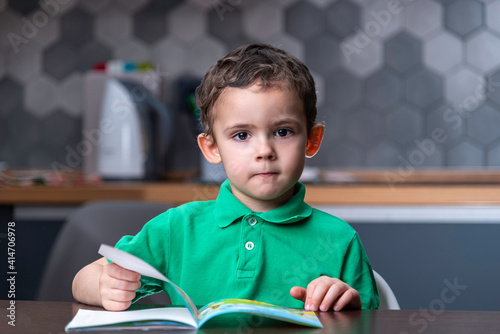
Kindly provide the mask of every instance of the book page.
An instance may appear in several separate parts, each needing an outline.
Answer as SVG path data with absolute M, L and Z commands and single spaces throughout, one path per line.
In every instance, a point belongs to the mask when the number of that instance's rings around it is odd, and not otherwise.
M 240 312 L 265 316 L 266 317 L 303 325 L 314 327 L 322 328 L 322 325 L 314 312 L 284 307 L 252 300 L 240 299 L 222 299 L 208 304 L 199 310 L 199 326 L 201 327 L 203 323 L 218 315 L 236 312 Z
M 192 317 L 188 309 L 183 307 L 181 308 L 157 308 L 137 310 L 116 312 L 112 311 L 100 311 L 80 309 L 70 323 L 66 326 L 65 330 L 67 331 L 85 328 L 119 324 L 124 324 L 145 321 L 172 321 L 189 325 L 197 328 L 196 322 Z M 133 329 L 137 329 L 136 325 Z
M 129 270 L 134 271 L 142 275 L 158 279 L 169 283 L 180 296 L 186 306 L 194 319 L 198 320 L 198 312 L 196 307 L 192 301 L 186 293 L 156 269 L 146 262 L 139 258 L 131 254 L 108 245 L 102 244 L 100 247 L 98 253 L 122 267 Z

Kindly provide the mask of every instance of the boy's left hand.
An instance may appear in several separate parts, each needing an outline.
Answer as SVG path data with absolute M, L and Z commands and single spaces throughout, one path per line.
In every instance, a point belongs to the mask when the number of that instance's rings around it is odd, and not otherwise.
M 361 302 L 359 292 L 347 284 L 339 279 L 326 276 L 322 276 L 308 283 L 307 289 L 295 286 L 290 291 L 291 296 L 296 299 L 300 300 L 304 302 L 304 309 L 307 311 L 329 311 L 333 306 L 334 311 L 339 311 L 345 308 L 352 309 L 361 309 Z

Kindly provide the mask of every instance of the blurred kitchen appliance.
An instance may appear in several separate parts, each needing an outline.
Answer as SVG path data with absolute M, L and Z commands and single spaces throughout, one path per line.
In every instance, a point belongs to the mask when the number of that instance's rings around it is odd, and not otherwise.
M 101 135 L 101 140 L 97 148 L 98 152 L 97 157 L 97 173 L 105 179 L 142 179 L 145 175 L 145 170 L 146 154 L 142 143 L 143 137 L 141 128 L 139 111 L 132 98 L 131 94 L 119 80 L 109 78 L 106 84 L 102 104 L 99 131 Z
M 202 78 L 192 77 L 183 77 L 178 80 L 177 84 L 178 104 L 176 109 L 190 113 L 192 116 L 194 132 L 192 136 L 196 138 L 199 134 L 203 132 L 203 127 L 200 120 L 200 111 L 196 104 L 196 89 L 201 83 Z M 227 177 L 226 173 L 222 164 L 213 164 L 207 161 L 201 152 L 199 152 L 200 166 L 200 177 L 201 181 L 209 183 L 222 183 Z
M 84 174 L 99 174 L 104 180 L 157 180 L 162 178 L 164 174 L 168 148 L 170 144 L 174 129 L 174 121 L 173 114 L 159 101 L 161 82 L 159 75 L 154 72 L 113 74 L 93 71 L 86 74 L 84 78 L 83 89 L 84 104 L 83 139 L 88 141 L 92 148 L 84 157 Z

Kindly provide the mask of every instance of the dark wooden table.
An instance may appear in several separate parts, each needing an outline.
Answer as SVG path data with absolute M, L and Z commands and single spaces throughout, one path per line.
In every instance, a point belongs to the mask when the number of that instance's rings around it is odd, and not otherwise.
M 217 318 L 206 323 L 199 333 L 228 333 L 248 334 L 271 333 L 312 333 L 316 334 L 325 333 L 380 333 L 387 334 L 394 333 L 399 334 L 422 333 L 451 333 L 455 334 L 468 333 L 480 334 L 495 333 L 500 333 L 500 312 L 456 311 L 423 311 L 403 310 L 399 311 L 379 310 L 363 310 L 365 311 L 318 312 L 318 316 L 325 328 L 316 329 L 269 320 L 265 321 L 256 317 L 236 316 L 232 318 L 226 317 L 217 322 Z M 64 333 L 64 328 L 80 308 L 99 309 L 76 303 L 62 302 L 15 301 L 15 327 L 8 325 L 10 311 L 6 308 L 11 304 L 6 300 L 0 300 L 0 333 L 27 333 L 31 334 L 42 333 Z M 197 331 L 188 329 L 177 332 L 188 333 Z M 149 331 L 144 333 L 152 334 L 156 332 Z

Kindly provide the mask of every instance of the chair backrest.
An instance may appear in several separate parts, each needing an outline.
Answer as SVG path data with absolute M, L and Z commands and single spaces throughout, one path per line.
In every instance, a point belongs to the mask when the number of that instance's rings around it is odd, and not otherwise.
M 65 222 L 55 241 L 47 262 L 42 280 L 38 290 L 38 300 L 62 301 L 73 301 L 72 290 L 72 281 L 76 273 L 84 266 L 98 259 L 100 256 L 97 252 L 101 243 L 113 245 L 124 235 L 136 235 L 145 223 L 154 217 L 172 207 L 172 205 L 141 201 L 97 201 L 84 204 L 70 215 Z M 154 294 L 147 302 L 158 304 L 166 304 L 170 302 L 167 294 Z
M 379 295 L 380 302 L 379 309 L 392 310 L 400 310 L 400 307 L 396 297 L 392 290 L 386 281 L 382 277 L 380 274 L 373 270 L 373 272 L 375 279 Z

